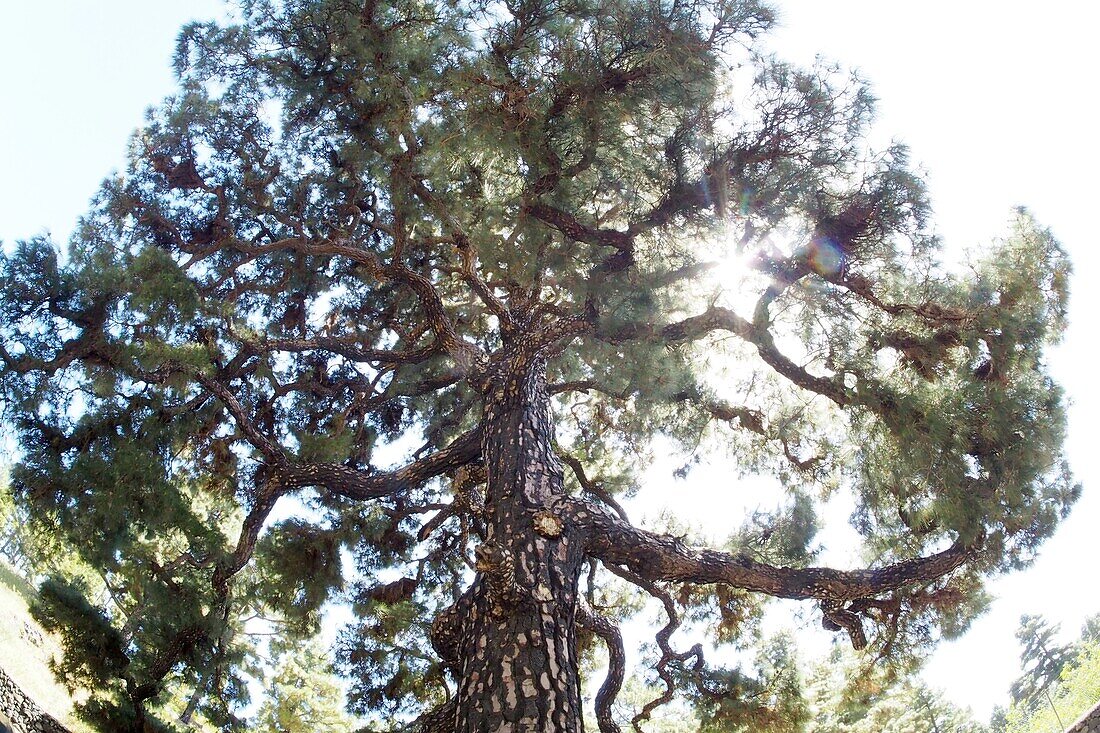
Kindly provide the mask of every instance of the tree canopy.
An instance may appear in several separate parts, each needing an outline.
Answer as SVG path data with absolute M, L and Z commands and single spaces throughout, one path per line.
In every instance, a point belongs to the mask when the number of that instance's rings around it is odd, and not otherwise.
M 823 624 L 878 657 L 904 662 L 965 627 L 984 606 L 983 579 L 1027 564 L 1079 493 L 1064 462 L 1062 393 L 1046 374 L 1043 352 L 1064 330 L 1069 262 L 1050 234 L 1020 210 L 1005 238 L 954 269 L 941 266 L 924 186 L 900 144 L 876 151 L 865 141 L 875 102 L 860 78 L 823 63 L 803 70 L 757 51 L 754 40 L 774 23 L 771 9 L 753 0 L 248 0 L 235 23 L 185 27 L 175 58 L 180 87 L 134 136 L 128 169 L 107 181 L 65 249 L 43 238 L 19 242 L 0 261 L 0 395 L 22 450 L 11 483 L 27 517 L 66 540 L 106 590 L 96 593 L 88 574 L 57 574 L 43 585 L 39 617 L 66 636 L 63 677 L 92 691 L 84 715 L 111 731 L 171 726 L 172 695 L 193 698 L 211 725 L 238 730 L 256 616 L 290 639 L 313 637 L 326 603 L 346 598 L 358 619 L 340 642 L 353 711 L 378 715 L 378 725 L 427 731 L 581 730 L 581 679 L 598 647 L 610 660 L 593 705 L 601 732 L 621 730 L 613 711 L 626 667 L 619 625 L 649 599 L 666 614 L 650 660 L 657 693 L 633 715 L 636 728 L 680 691 L 727 729 L 796 714 L 795 685 L 775 685 L 766 648 L 757 674 L 706 662 L 702 644 L 681 648 L 672 638 L 682 624 L 721 645 L 747 642 L 769 596 L 816 602 Z M 633 525 L 623 507 L 657 435 L 691 451 L 727 448 L 742 475 L 774 475 L 778 510 L 730 518 L 727 542 L 706 548 L 664 528 Z M 866 569 L 818 568 L 820 503 L 838 491 L 853 495 Z M 716 512 L 739 477 L 713 489 Z

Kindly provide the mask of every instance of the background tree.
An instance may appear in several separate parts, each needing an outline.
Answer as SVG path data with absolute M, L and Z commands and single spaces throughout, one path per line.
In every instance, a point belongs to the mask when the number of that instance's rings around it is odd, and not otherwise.
M 982 578 L 1027 563 L 1078 494 L 1061 459 L 1063 422 L 1059 391 L 1044 374 L 1043 351 L 1063 330 L 1068 264 L 1051 236 L 1021 212 L 1008 239 L 953 277 L 938 266 L 923 188 L 900 147 L 874 152 L 863 141 L 873 101 L 859 80 L 826 66 L 800 71 L 746 47 L 773 19 L 757 2 L 476 2 L 293 0 L 245 3 L 238 25 L 186 28 L 177 58 L 180 88 L 135 136 L 129 170 L 107 183 L 64 254 L 42 239 L 18 243 L 0 270 L 0 386 L 24 453 L 12 481 L 21 502 L 66 537 L 116 591 L 102 605 L 62 578 L 44 588 L 41 617 L 68 633 L 67 679 L 95 690 L 87 715 L 113 730 L 149 728 L 175 690 L 207 690 L 220 726 L 233 729 L 248 645 L 241 621 L 254 604 L 280 619 L 289 639 L 313 635 L 321 608 L 346 584 L 360 623 L 344 637 L 354 705 L 429 730 L 580 729 L 580 658 L 588 644 L 606 645 L 610 668 L 594 703 L 598 727 L 610 732 L 625 659 L 616 625 L 635 602 L 600 592 L 615 577 L 664 610 L 652 673 L 664 703 L 678 687 L 719 711 L 753 710 L 737 677 L 706 665 L 702 644 L 682 650 L 672 639 L 685 617 L 721 644 L 750 638 L 764 596 L 815 601 L 827 626 L 881 657 L 902 659 L 963 628 L 983 606 Z M 695 548 L 682 537 L 631 523 L 616 498 L 631 489 L 638 460 L 658 433 L 690 449 L 720 439 L 747 473 L 775 474 L 784 508 L 732 522 L 725 547 Z M 814 568 L 817 503 L 837 489 L 854 493 L 868 570 Z
M 1086 618 L 1082 626 L 1080 644 L 1093 644 L 1100 643 L 1100 613 L 1096 613 Z
M 281 651 L 270 689 L 258 712 L 258 730 L 264 733 L 294 733 L 298 731 L 317 731 L 321 733 L 346 733 L 353 729 L 352 719 L 344 712 L 344 693 L 336 683 L 328 653 L 320 643 L 316 640 Z
M 1100 645 L 1094 635 L 1096 615 L 1086 619 L 1079 641 L 1068 646 L 1069 654 L 1065 656 L 1060 675 L 1045 688 L 1038 701 L 1026 699 L 1017 700 L 1003 716 L 1003 725 L 998 729 L 1014 733 L 1039 733 L 1052 730 L 1063 730 L 1079 717 L 1096 705 L 1100 697 Z M 1029 629 L 1039 636 L 1050 628 L 1040 617 L 1025 617 L 1029 623 L 1021 625 L 1021 631 Z M 1030 645 L 1024 649 L 1026 654 Z
M 27 505 L 12 493 L 6 467 L 0 467 L 0 558 L 10 566 L 21 580 L 33 588 L 42 578 L 51 575 L 62 575 L 95 588 L 101 592 L 105 591 L 95 568 L 89 566 L 65 543 L 64 539 L 53 534 L 49 523 L 40 522 Z
M 1077 651 L 1072 644 L 1058 644 L 1055 638 L 1059 630 L 1058 624 L 1052 626 L 1039 616 L 1022 615 L 1016 635 L 1022 647 L 1020 655 L 1022 674 L 1011 686 L 1011 696 L 1014 704 L 1027 708 L 1033 708 L 1044 700 L 1050 705 L 1056 717 L 1060 717 L 1049 694 L 1049 688 L 1058 681 L 1066 665 L 1072 661 Z
M 18 506 L 15 502 L 10 492 L 8 470 L 0 465 L 0 556 L 13 567 L 22 571 L 26 564 L 26 555 L 24 548 L 26 543 L 18 511 Z
M 816 665 L 809 674 L 806 684 L 812 719 L 805 729 L 811 733 L 984 733 L 986 729 L 974 720 L 970 712 L 959 708 L 922 682 L 916 670 L 899 670 L 886 668 L 836 646 L 828 657 Z

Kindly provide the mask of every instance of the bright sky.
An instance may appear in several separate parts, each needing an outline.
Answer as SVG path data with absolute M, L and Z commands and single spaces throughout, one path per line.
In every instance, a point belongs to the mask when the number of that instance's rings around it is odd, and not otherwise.
M 1026 204 L 1060 239 L 1075 263 L 1070 333 L 1051 363 L 1071 402 L 1068 456 L 1085 489 L 1083 498 L 1032 569 L 993 583 L 998 602 L 962 640 L 942 646 L 927 669 L 926 679 L 984 719 L 994 704 L 1003 703 L 1018 666 L 1014 629 L 1020 613 L 1040 613 L 1061 625 L 1067 639 L 1075 636 L 1085 615 L 1100 611 L 1100 594 L 1094 571 L 1100 513 L 1100 491 L 1090 483 L 1100 472 L 1100 453 L 1092 444 L 1091 421 L 1100 411 L 1094 379 L 1100 272 L 1094 213 L 1100 205 L 1100 166 L 1094 97 L 1100 58 L 1094 35 L 1100 24 L 1100 6 L 1078 0 L 1049 0 L 1041 4 L 1016 0 L 924 0 L 920 3 L 873 0 L 786 0 L 774 46 L 784 58 L 807 63 L 818 53 L 862 71 L 880 99 L 878 133 L 910 144 L 915 161 L 927 171 L 941 232 L 950 247 L 979 244 L 1003 233 L 1012 206 Z M 109 0 L 40 0 L 8 4 L 0 28 L 0 240 L 9 243 L 47 230 L 63 242 L 104 175 L 121 167 L 128 135 L 141 122 L 144 109 L 172 90 L 169 60 L 178 27 L 187 19 L 215 17 L 223 6 L 214 0 Z M 721 471 L 692 473 L 692 480 L 721 479 Z
M 1054 0 L 1040 4 L 1015 0 L 888 2 L 869 0 L 787 0 L 782 7 L 784 28 L 775 41 L 782 56 L 807 62 L 818 52 L 861 70 L 880 99 L 878 129 L 909 144 L 915 161 L 927 170 L 940 231 L 949 246 L 972 246 L 1002 234 L 1012 206 L 1024 204 L 1055 233 L 1075 264 L 1068 337 L 1052 359 L 1052 367 L 1071 400 L 1068 454 L 1075 473 L 1085 486 L 1083 498 L 1030 570 L 993 583 L 994 606 L 962 640 L 942 646 L 928 667 L 925 678 L 984 719 L 993 705 L 1003 702 L 1019 667 L 1014 631 L 1021 613 L 1039 613 L 1062 625 L 1066 637 L 1075 637 L 1085 616 L 1100 611 L 1100 588 L 1094 583 L 1100 503 L 1100 462 L 1094 445 L 1095 417 L 1100 411 L 1095 371 L 1100 261 L 1095 240 L 1100 146 L 1094 133 L 1096 114 L 1094 95 L 1100 57 L 1094 34 L 1100 23 L 1100 7 L 1094 3 Z

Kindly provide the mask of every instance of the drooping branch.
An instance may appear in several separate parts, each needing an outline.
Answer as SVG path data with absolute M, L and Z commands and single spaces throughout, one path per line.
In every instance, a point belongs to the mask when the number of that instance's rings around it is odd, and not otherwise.
M 252 556 L 259 536 L 272 510 L 280 498 L 288 493 L 291 488 L 279 477 L 269 475 L 260 487 L 250 509 L 243 522 L 236 546 L 231 554 L 225 559 L 218 563 L 213 575 L 212 584 L 216 594 L 220 599 L 224 599 L 228 592 L 230 579 L 246 566 Z
M 200 385 L 220 401 L 233 418 L 238 428 L 251 444 L 262 453 L 268 462 L 278 464 L 286 462 L 287 455 L 284 449 L 256 426 L 255 422 L 238 399 L 225 384 L 200 372 L 193 372 L 193 376 Z
M 140 719 L 144 719 L 145 715 L 144 702 L 160 692 L 160 683 L 182 657 L 190 653 L 194 647 L 206 638 L 206 632 L 198 625 L 190 625 L 176 632 L 151 663 L 148 678 L 145 682 L 139 683 L 130 675 L 124 675 L 128 695 Z
M 675 693 L 676 683 L 670 668 L 673 663 L 682 663 L 694 658 L 693 669 L 698 672 L 704 664 L 702 646 L 697 644 L 685 652 L 678 652 L 673 649 L 670 641 L 673 634 L 680 628 L 682 621 L 672 596 L 654 581 L 625 567 L 606 565 L 609 571 L 638 587 L 660 602 L 667 618 L 665 625 L 655 633 L 655 640 L 661 655 L 654 667 L 665 688 L 661 694 L 645 703 L 642 708 L 631 720 L 632 726 L 637 733 L 643 733 L 639 723 L 649 720 L 653 711 L 671 701 Z
M 233 552 L 217 561 L 210 579 L 214 602 L 202 614 L 204 624 L 192 624 L 176 631 L 157 653 L 142 682 L 138 683 L 130 674 L 124 674 L 128 696 L 140 721 L 146 717 L 145 702 L 159 693 L 164 679 L 185 655 L 189 655 L 196 645 L 210 641 L 209 625 L 215 624 L 226 625 L 230 606 L 230 589 L 232 579 L 251 559 L 259 535 L 278 499 L 287 493 L 288 487 L 278 479 L 268 478 L 261 487 L 243 523 Z M 171 575 L 167 568 L 161 567 L 162 580 L 171 584 Z M 204 567 L 204 562 L 190 561 L 191 567 Z
M 621 729 L 612 717 L 611 706 L 621 689 L 625 673 L 625 652 L 621 632 L 613 622 L 597 613 L 581 599 L 577 605 L 577 619 L 578 625 L 598 636 L 603 640 L 607 648 L 609 657 L 607 674 L 596 695 L 594 703 L 598 727 L 601 733 L 621 733 Z
M 730 309 L 719 306 L 711 306 L 703 313 L 661 326 L 648 323 L 633 323 L 610 330 L 600 331 L 596 333 L 600 339 L 613 344 L 633 341 L 658 339 L 672 345 L 695 341 L 716 332 L 726 332 L 733 333 L 754 346 L 762 360 L 777 372 L 799 387 L 826 397 L 841 407 L 851 404 L 854 398 L 843 382 L 833 378 L 814 375 L 794 362 L 779 350 L 774 341 L 774 337 L 764 324 L 749 321 Z

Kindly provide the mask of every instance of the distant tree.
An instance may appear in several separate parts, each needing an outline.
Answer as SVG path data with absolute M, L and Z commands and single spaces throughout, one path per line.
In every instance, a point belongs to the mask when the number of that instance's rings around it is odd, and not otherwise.
M 914 669 L 903 675 L 884 668 L 865 658 L 859 658 L 836 648 L 828 659 L 819 664 L 808 676 L 807 686 L 812 718 L 805 730 L 809 733 L 986 733 L 986 728 L 974 720 L 970 712 L 959 708 L 945 698 L 943 694 L 926 686 Z
M 1080 642 L 1083 644 L 1096 644 L 1100 643 L 1100 612 L 1087 617 L 1082 627 Z
M 280 654 L 269 690 L 258 712 L 256 730 L 260 733 L 347 733 L 353 729 L 353 721 L 344 711 L 344 695 L 336 681 L 331 660 L 326 651 L 316 640 L 285 650 Z
M 274 619 L 287 641 L 312 637 L 325 604 L 347 595 L 358 618 L 342 654 L 355 708 L 396 729 L 580 731 L 582 644 L 605 644 L 610 661 L 594 711 L 601 732 L 620 730 L 611 713 L 625 673 L 618 621 L 629 614 L 599 590 L 616 578 L 665 612 L 652 671 L 661 703 L 680 691 L 727 729 L 794 710 L 786 681 L 757 698 L 739 676 L 707 665 L 703 644 L 682 649 L 671 636 L 685 617 L 717 643 L 748 639 L 764 597 L 810 601 L 827 627 L 887 660 L 918 656 L 940 637 L 959 633 L 984 606 L 983 578 L 1027 564 L 1079 493 L 1062 459 L 1062 394 L 1046 374 L 1044 351 L 1064 329 L 1069 265 L 1053 237 L 1021 211 L 1009 235 L 954 275 L 939 265 L 924 187 L 899 146 L 873 151 L 864 139 L 874 102 L 861 81 L 825 65 L 802 71 L 751 49 L 774 15 L 756 0 L 505 0 L 250 0 L 236 24 L 186 27 L 176 56 L 179 88 L 135 135 L 128 169 L 107 181 L 64 252 L 43 238 L 17 243 L 0 261 L 0 399 L 21 446 L 11 485 L 22 507 L 75 548 L 111 589 L 104 599 L 62 576 L 44 586 L 40 618 L 66 634 L 65 679 L 93 691 L 84 711 L 106 731 L 150 730 L 174 697 L 200 691 L 217 726 L 237 730 L 251 645 L 244 620 L 256 613 Z M 777 512 L 728 518 L 731 538 L 710 548 L 631 521 L 621 505 L 658 434 L 692 452 L 727 448 L 741 472 L 775 476 Z M 867 569 L 815 568 L 817 505 L 833 491 L 852 493 Z M 714 491 L 715 513 L 738 478 Z
M 8 471 L 6 467 L 0 467 L 0 556 L 17 570 L 24 571 L 26 566 L 26 558 L 23 549 L 24 543 L 21 518 L 19 516 L 19 508 L 10 491 Z
M 50 525 L 39 521 L 28 506 L 12 493 L 7 467 L 0 467 L 0 557 L 10 565 L 22 579 L 33 586 L 43 577 L 52 574 L 62 574 L 74 580 L 78 578 L 87 585 L 102 590 L 96 570 L 83 562 L 62 537 L 55 536 L 50 530 Z
M 1007 730 L 1009 709 L 1001 705 L 996 705 L 991 712 L 990 721 L 988 727 L 991 733 L 1003 733 Z
M 1092 641 L 1081 645 L 1077 654 L 1063 669 L 1058 683 L 1048 690 L 1052 704 L 1035 706 L 1015 705 L 1007 712 L 1005 729 L 1009 733 L 1048 733 L 1052 731 L 1064 731 L 1066 727 L 1097 704 L 1100 699 L 1100 644 Z
M 871 708 L 858 726 L 852 728 L 852 733 L 948 733 L 986 733 L 986 728 L 974 719 L 969 710 L 960 708 L 945 698 L 942 692 L 932 690 L 923 684 L 911 680 L 900 685 Z
M 1049 688 L 1057 682 L 1065 666 L 1074 658 L 1076 651 L 1072 644 L 1058 644 L 1055 638 L 1059 630 L 1058 624 L 1051 625 L 1039 615 L 1021 615 L 1016 637 L 1022 646 L 1020 656 L 1022 675 L 1011 685 L 1011 695 L 1014 703 L 1023 708 L 1033 707 L 1045 700 L 1054 711 L 1056 717 L 1061 717 L 1048 692 Z

